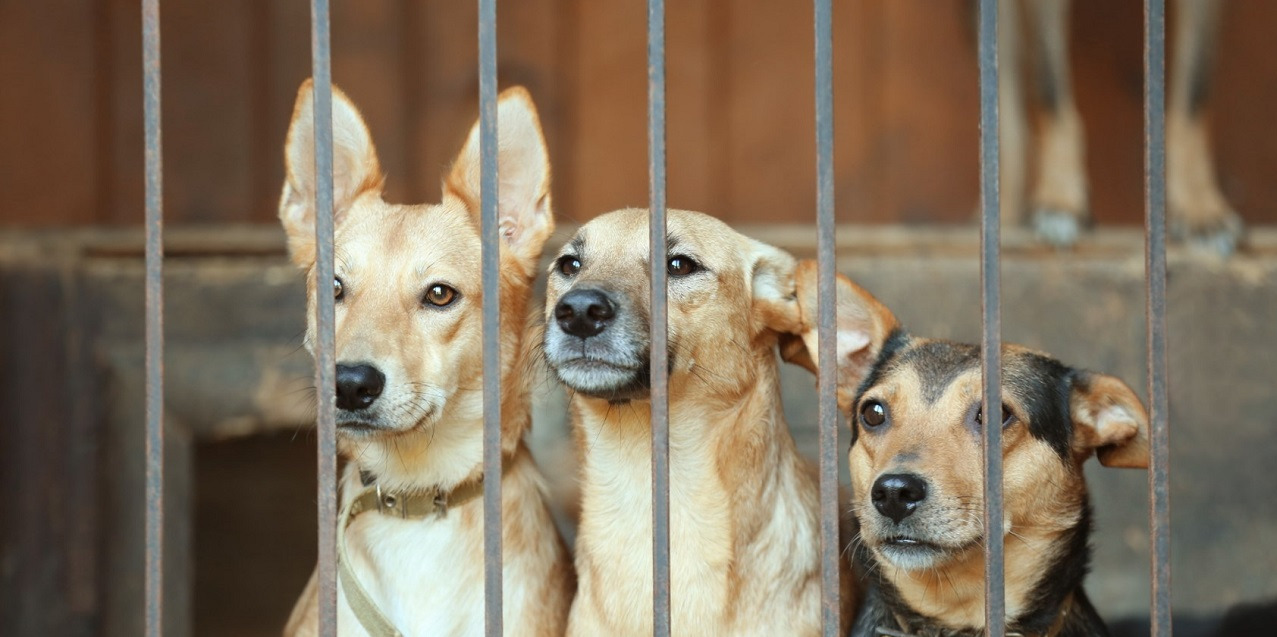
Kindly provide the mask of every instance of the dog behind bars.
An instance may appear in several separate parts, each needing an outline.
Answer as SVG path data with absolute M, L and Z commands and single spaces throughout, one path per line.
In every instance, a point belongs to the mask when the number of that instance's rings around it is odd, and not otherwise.
M 978 635 L 984 632 L 983 487 L 981 432 L 987 423 L 1003 428 L 1005 576 L 1007 634 L 1038 637 L 1107 635 L 1107 630 L 1081 587 L 1090 557 L 1091 512 L 1082 464 L 1094 454 L 1104 466 L 1144 468 L 1148 462 L 1147 414 L 1133 391 L 1116 377 L 1069 367 L 1046 355 L 1010 344 L 1003 349 L 1003 406 L 989 419 L 981 411 L 982 390 L 979 346 L 912 336 L 902 330 L 892 312 L 841 274 L 837 280 L 837 398 L 853 432 L 849 458 L 854 513 L 860 532 L 852 546 L 855 564 L 870 583 L 851 634 L 856 637 L 888 635 Z M 794 336 L 783 340 L 784 358 L 816 371 L 816 264 L 806 260 L 797 268 L 796 285 L 800 308 Z
M 483 480 L 502 480 L 504 628 L 511 635 L 555 636 L 562 633 L 574 582 L 567 552 L 549 516 L 538 473 L 522 437 L 531 422 L 525 373 L 527 306 L 542 247 L 552 228 L 548 158 L 536 111 L 527 92 L 520 88 L 504 91 L 499 101 L 500 287 L 492 291 L 481 288 L 479 222 L 479 136 L 476 124 L 445 180 L 442 204 L 392 205 L 381 198 L 383 178 L 371 137 L 355 106 L 339 90 L 332 93 L 336 280 L 315 281 L 313 92 L 309 81 L 300 90 L 286 146 L 287 177 L 279 209 L 293 261 L 308 273 L 308 348 L 314 350 L 316 295 L 335 295 L 337 444 L 346 465 L 340 481 L 339 562 L 341 566 L 338 611 L 340 634 L 480 635 L 484 626 Z M 483 476 L 481 305 L 484 292 L 501 295 L 502 475 Z M 294 609 L 285 634 L 316 635 L 318 618 L 317 572 Z

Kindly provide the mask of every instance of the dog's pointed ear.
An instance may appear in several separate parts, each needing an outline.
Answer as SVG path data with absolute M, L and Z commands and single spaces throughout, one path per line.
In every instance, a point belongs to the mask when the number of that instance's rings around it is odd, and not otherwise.
M 279 207 L 279 217 L 287 235 L 290 254 L 297 265 L 307 268 L 314 260 L 315 195 L 317 184 L 315 176 L 314 95 L 312 80 L 308 79 L 299 88 L 285 146 L 286 177 Z M 341 224 L 355 199 L 368 192 L 380 194 L 384 180 L 370 133 L 358 109 L 335 85 L 332 92 L 333 182 L 333 201 L 334 223 Z
M 506 246 L 532 271 L 539 260 L 543 246 L 553 229 L 550 195 L 550 166 L 548 152 L 536 108 L 527 90 L 522 87 L 511 87 L 500 94 L 497 107 L 498 131 L 498 198 L 499 231 Z M 460 197 L 470 211 L 477 225 L 480 213 L 481 156 L 479 123 L 475 122 L 444 184 L 445 195 Z
M 799 318 L 794 292 L 794 276 L 797 260 L 787 252 L 779 248 L 750 238 L 750 249 L 746 257 L 748 261 L 749 283 L 752 299 L 752 310 L 755 320 L 755 332 L 769 329 L 784 334 L 796 328 Z
M 1124 382 L 1115 377 L 1092 372 L 1080 371 L 1075 374 L 1070 395 L 1070 411 L 1074 427 L 1073 444 L 1075 449 L 1088 455 L 1094 451 L 1102 465 L 1109 467 L 1136 468 L 1147 468 L 1149 460 L 1148 415 L 1140 400 Z
M 836 274 L 836 332 L 837 390 L 840 407 L 845 410 L 850 408 L 856 390 L 867 375 L 886 343 L 899 328 L 899 323 L 893 313 L 868 292 L 841 274 Z M 811 260 L 803 260 L 796 268 L 794 277 L 797 314 L 796 328 L 789 331 L 791 335 L 781 338 L 781 356 L 788 362 L 800 365 L 814 373 L 818 372 L 818 318 L 817 263 Z

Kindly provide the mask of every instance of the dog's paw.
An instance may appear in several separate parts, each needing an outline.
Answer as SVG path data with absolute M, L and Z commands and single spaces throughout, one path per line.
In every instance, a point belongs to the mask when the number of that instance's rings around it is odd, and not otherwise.
M 1183 215 L 1175 215 L 1170 224 L 1171 236 L 1186 243 L 1191 249 L 1200 251 L 1222 258 L 1228 258 L 1236 252 L 1243 238 L 1244 226 L 1239 216 L 1230 210 L 1223 214 L 1199 219 L 1185 219 Z
M 1035 211 L 1032 218 L 1032 226 L 1037 237 L 1044 242 L 1057 248 L 1064 249 L 1074 247 L 1086 225 L 1083 217 L 1075 213 L 1057 209 L 1041 208 Z

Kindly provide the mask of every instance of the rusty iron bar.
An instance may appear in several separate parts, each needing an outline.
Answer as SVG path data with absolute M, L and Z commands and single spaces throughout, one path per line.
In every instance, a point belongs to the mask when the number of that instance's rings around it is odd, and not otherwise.
M 145 187 L 145 381 L 145 456 L 146 460 L 145 481 L 145 573 L 144 578 L 145 632 L 148 637 L 159 637 L 163 631 L 164 428 L 163 409 L 164 384 L 163 351 L 163 253 L 161 75 L 159 0 L 142 0 Z
M 481 266 L 482 290 L 483 457 L 484 487 L 483 499 L 484 523 L 483 527 L 485 636 L 496 637 L 502 636 L 502 605 L 501 464 L 500 325 L 500 285 L 498 144 L 496 0 L 480 0 L 478 11 L 481 186 Z
M 668 374 L 668 317 L 667 313 L 666 176 L 665 13 L 664 0 L 648 0 L 648 124 L 650 192 L 649 243 L 651 328 L 650 353 L 650 417 L 652 438 L 653 592 L 653 637 L 668 637 L 670 633 L 670 524 Z
M 311 0 L 312 73 L 313 83 L 315 151 L 315 175 L 316 291 L 316 337 L 314 347 L 318 442 L 317 463 L 319 617 L 320 633 L 323 637 L 336 637 L 337 625 L 336 522 L 337 512 L 335 398 L 335 360 L 334 295 L 322 293 L 334 278 L 334 250 L 332 93 L 329 0 Z
M 1166 347 L 1166 277 L 1165 86 L 1165 0 L 1145 0 L 1145 47 L 1144 68 L 1146 252 L 1146 302 L 1149 398 L 1150 408 L 1149 520 L 1151 537 L 1150 608 L 1150 628 L 1152 637 L 1170 637 L 1172 633 L 1171 604 L 1169 467 L 1169 436 Z
M 818 317 L 818 387 L 819 403 L 818 426 L 819 448 L 820 544 L 822 582 L 822 634 L 826 637 L 835 637 L 840 631 L 840 562 L 838 494 L 838 426 L 835 312 L 835 228 L 833 148 L 832 0 L 814 0 L 815 101 L 817 185 Z
M 990 637 L 1003 637 L 1005 633 L 1003 498 L 1001 367 L 1000 264 L 1000 149 L 998 99 L 998 1 L 980 0 L 978 10 L 978 39 L 980 123 L 981 273 L 982 336 L 981 349 L 983 385 L 982 420 L 982 450 L 984 473 L 985 587 L 985 616 L 986 634 Z

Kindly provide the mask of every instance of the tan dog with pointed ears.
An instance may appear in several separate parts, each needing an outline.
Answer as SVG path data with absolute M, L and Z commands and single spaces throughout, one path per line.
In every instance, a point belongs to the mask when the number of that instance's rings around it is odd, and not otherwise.
M 984 634 L 983 498 L 980 346 L 906 335 L 888 309 L 841 274 L 837 280 L 838 401 L 852 427 L 850 458 L 854 513 L 861 529 L 852 553 L 871 584 L 851 633 L 853 637 L 877 637 L 883 634 L 964 636 Z M 1003 428 L 1005 573 L 1007 634 L 1039 637 L 1107 635 L 1107 630 L 1081 587 L 1089 562 L 1090 507 L 1082 464 L 1094 454 L 1104 466 L 1142 468 L 1148 464 L 1147 414 L 1136 395 L 1116 377 L 1067 367 L 1051 357 L 1009 344 L 1003 348 L 1003 407 L 995 422 Z M 815 371 L 817 283 L 815 262 L 805 261 L 798 268 L 796 284 L 801 310 L 795 338 L 783 339 L 784 357 Z
M 817 487 L 789 432 L 781 407 L 774 318 L 796 313 L 792 279 L 793 256 L 742 235 L 703 213 L 668 211 L 671 588 L 674 635 L 818 635 L 821 621 Z M 571 407 L 582 465 L 582 504 L 576 551 L 580 588 L 571 612 L 568 634 L 579 637 L 649 635 L 652 631 L 652 533 L 649 377 L 648 212 L 631 208 L 606 214 L 584 225 L 557 258 L 548 277 L 544 353 L 548 365 L 572 392 Z M 850 603 L 849 580 L 844 570 L 843 601 Z
M 345 531 L 349 568 L 386 620 L 405 635 L 480 635 L 484 628 L 482 506 L 481 301 L 478 126 L 474 127 L 445 181 L 442 204 L 410 205 L 387 204 L 381 197 L 383 178 L 369 132 L 354 105 L 337 89 L 333 94 L 334 186 L 336 281 L 315 282 L 313 96 L 309 80 L 299 92 L 286 147 L 287 177 L 279 209 L 293 261 L 308 272 L 308 349 L 313 345 L 316 294 L 336 295 L 337 422 L 339 450 L 346 463 L 340 485 L 340 506 L 353 517 Z M 502 479 L 504 626 L 508 635 L 561 635 L 574 585 L 569 559 L 546 506 L 541 480 L 522 438 L 531 421 L 525 373 L 527 306 L 543 244 L 552 230 L 548 158 L 536 111 L 525 89 L 503 91 L 499 103 L 501 362 L 504 472 Z M 317 633 L 317 579 L 313 576 L 289 620 L 286 635 Z M 351 611 L 351 580 L 343 575 L 339 593 L 339 628 L 342 635 L 365 635 L 366 619 Z

